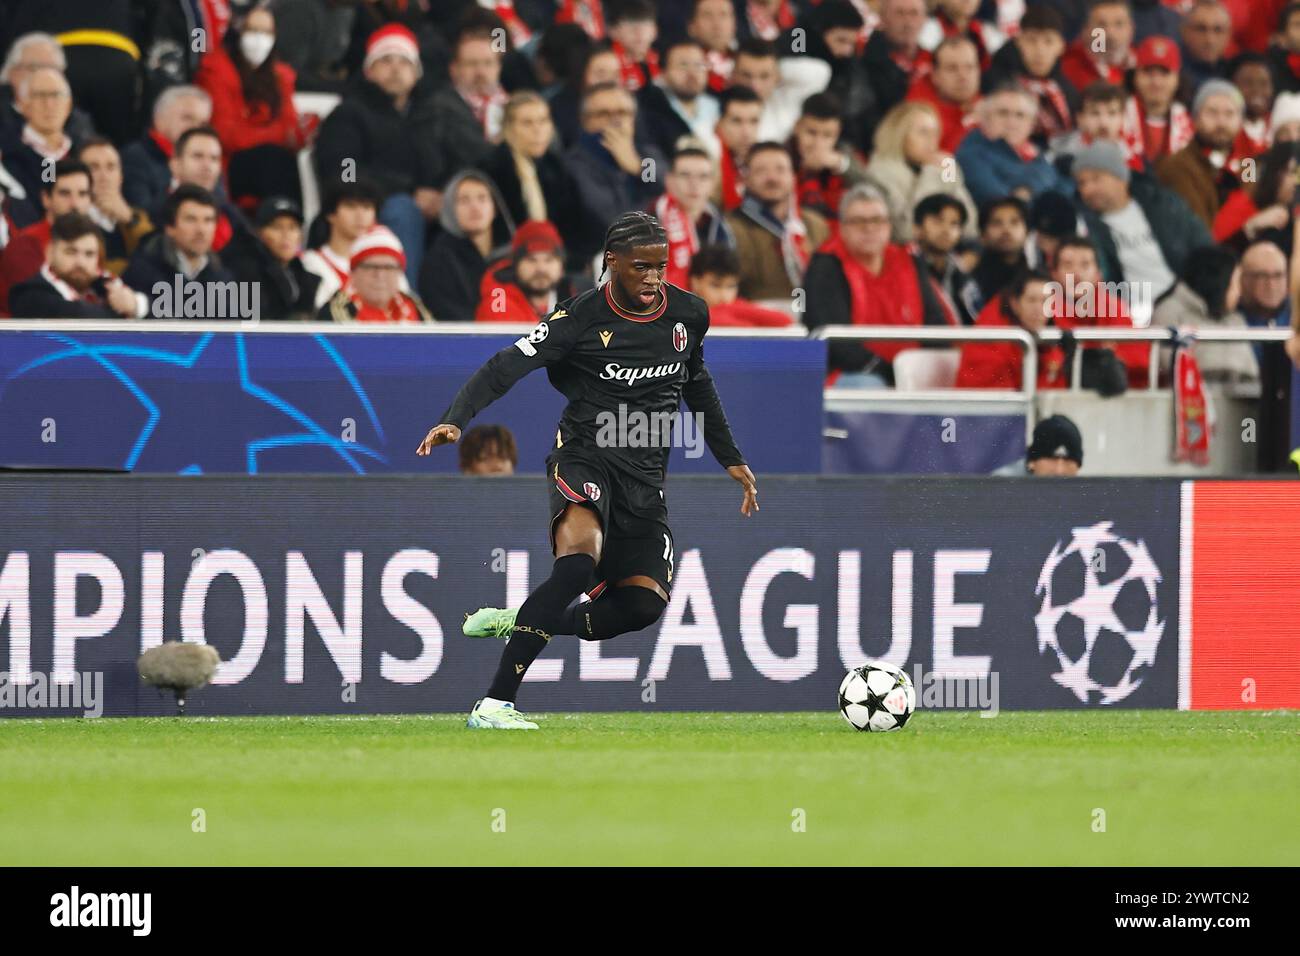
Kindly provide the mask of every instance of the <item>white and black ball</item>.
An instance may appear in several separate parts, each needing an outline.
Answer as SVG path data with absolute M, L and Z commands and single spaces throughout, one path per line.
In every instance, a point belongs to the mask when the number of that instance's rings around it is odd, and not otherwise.
M 885 662 L 869 662 L 849 671 L 840 685 L 838 699 L 840 713 L 858 731 L 883 732 L 901 729 L 907 722 L 915 708 L 916 698 L 914 687 L 910 679 L 903 670 Z

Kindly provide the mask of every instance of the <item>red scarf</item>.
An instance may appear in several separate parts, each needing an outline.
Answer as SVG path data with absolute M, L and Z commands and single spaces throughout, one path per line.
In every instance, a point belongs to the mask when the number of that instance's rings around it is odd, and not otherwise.
M 654 203 L 654 213 L 664 227 L 669 243 L 669 259 L 667 277 L 668 282 L 681 288 L 688 288 L 690 263 L 700 244 L 697 231 L 679 202 L 666 192 Z
M 158 147 L 163 154 L 169 159 L 173 158 L 174 152 L 174 144 L 160 133 L 157 129 L 151 128 L 148 132 L 148 136 Z
M 1165 131 L 1163 149 L 1157 150 L 1158 144 L 1152 130 L 1159 125 L 1150 121 L 1139 98 L 1131 95 L 1126 102 L 1122 132 L 1125 145 L 1130 155 L 1152 165 L 1165 156 L 1178 152 L 1191 142 L 1194 136 L 1194 125 L 1186 107 L 1176 101 L 1171 104 L 1169 116 L 1164 126 Z
M 1025 74 L 1020 77 L 1020 85 L 1036 98 L 1039 105 L 1038 116 L 1035 132 L 1049 139 L 1070 129 L 1072 125 L 1071 113 L 1067 99 L 1060 85 L 1052 78 L 1042 79 Z
M 479 94 L 457 91 L 469 107 L 487 139 L 494 141 L 499 138 L 505 105 L 509 95 L 499 85 L 494 92 L 489 94 Z
M 209 42 L 218 44 L 223 40 L 231 19 L 231 6 L 229 0 L 202 0 L 202 10 L 206 25 L 210 35 Z
M 751 32 L 764 40 L 773 41 L 779 38 L 782 33 L 794 27 L 796 21 L 789 0 L 780 0 L 776 16 L 771 15 L 766 8 L 755 0 L 748 0 L 747 9 L 747 16 Z
M 874 276 L 848 251 L 841 235 L 837 234 L 821 246 L 820 251 L 834 256 L 839 260 L 850 290 L 852 324 L 921 326 L 924 321 L 923 304 L 914 261 L 902 245 L 886 246 L 880 273 Z M 890 362 L 897 353 L 916 344 L 912 342 L 876 341 L 868 344 L 868 350 Z
M 721 170 L 721 204 L 723 213 L 729 212 L 737 208 L 743 199 L 743 186 L 737 165 L 730 151 L 719 137 L 720 162 Z
M 832 221 L 838 218 L 839 204 L 845 190 L 844 175 L 823 171 L 799 173 L 796 185 L 800 206 L 813 209 Z
M 1210 456 L 1211 413 L 1201 373 L 1190 342 L 1177 347 L 1174 362 L 1175 461 L 1184 461 L 1203 466 L 1208 464 Z
M 369 322 L 420 322 L 423 318 L 410 296 L 400 291 L 396 293 L 385 310 L 365 303 L 349 283 L 345 288 L 348 299 L 358 309 L 354 321 Z
M 527 25 L 519 16 L 515 9 L 513 0 L 480 0 L 480 5 L 493 10 L 504 23 L 510 35 L 513 44 L 517 47 L 526 43 L 532 38 L 532 32 Z
M 926 76 L 932 71 L 933 63 L 933 54 L 929 51 L 918 48 L 917 52 L 911 57 L 899 50 L 891 50 L 889 55 L 894 64 L 908 76 L 909 84 Z
M 622 45 L 614 41 L 612 48 L 619 58 L 622 82 L 625 88 L 634 93 L 658 78 L 661 72 L 659 54 L 653 48 L 649 50 L 644 63 L 639 63 L 631 59 Z
M 966 36 L 976 45 L 979 55 L 981 73 L 985 72 L 991 67 L 991 55 L 988 48 L 988 42 L 984 36 L 984 25 L 980 20 L 972 18 L 964 29 L 959 27 L 949 19 L 946 13 L 939 11 L 935 16 L 943 32 L 944 38 L 959 36 Z
M 555 23 L 577 23 L 592 39 L 599 40 L 605 38 L 605 25 L 601 0 L 563 0 L 563 4 L 555 17 Z
M 729 81 L 734 68 L 734 58 L 732 53 L 707 50 L 705 52 L 707 66 L 709 70 L 708 87 L 715 94 L 720 93 L 729 85 Z
M 1292 53 L 1287 56 L 1286 62 L 1293 76 L 1300 77 L 1300 54 Z

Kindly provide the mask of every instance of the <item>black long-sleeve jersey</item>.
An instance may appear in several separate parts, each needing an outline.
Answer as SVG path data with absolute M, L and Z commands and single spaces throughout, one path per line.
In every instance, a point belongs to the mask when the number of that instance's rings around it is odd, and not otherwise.
M 701 423 L 708 448 L 723 467 L 746 463 L 733 439 L 715 385 L 704 362 L 703 340 L 709 326 L 708 308 L 700 298 L 666 282 L 658 309 L 639 316 L 615 304 L 609 286 L 583 293 L 564 302 L 529 333 L 491 357 L 461 389 L 440 420 L 463 429 L 470 420 L 532 370 L 545 366 L 552 385 L 569 399 L 557 431 L 556 448 L 579 449 L 642 481 L 659 486 L 664 482 L 671 439 L 664 426 L 676 418 L 682 398 Z

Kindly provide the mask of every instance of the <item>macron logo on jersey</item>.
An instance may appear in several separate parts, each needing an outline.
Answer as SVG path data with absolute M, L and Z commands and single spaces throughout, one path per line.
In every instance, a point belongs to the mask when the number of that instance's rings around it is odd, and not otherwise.
M 643 379 L 663 377 L 678 373 L 681 369 L 683 363 L 677 362 L 672 364 L 638 368 L 624 367 L 617 363 L 608 363 L 600 376 L 600 380 L 625 381 L 629 387 Z

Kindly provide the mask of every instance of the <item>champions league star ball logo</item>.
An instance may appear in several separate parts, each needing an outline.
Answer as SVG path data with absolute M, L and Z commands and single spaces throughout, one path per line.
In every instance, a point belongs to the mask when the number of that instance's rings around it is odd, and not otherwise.
M 1166 623 L 1159 615 L 1157 585 L 1163 580 L 1143 540 L 1133 542 L 1112 533 L 1113 522 L 1107 521 L 1075 529 L 1067 547 L 1057 542 L 1041 570 L 1035 591 L 1042 599 L 1035 621 L 1039 651 L 1047 662 L 1057 665 L 1053 679 L 1084 703 L 1111 704 L 1124 700 L 1140 686 L 1154 663 Z

